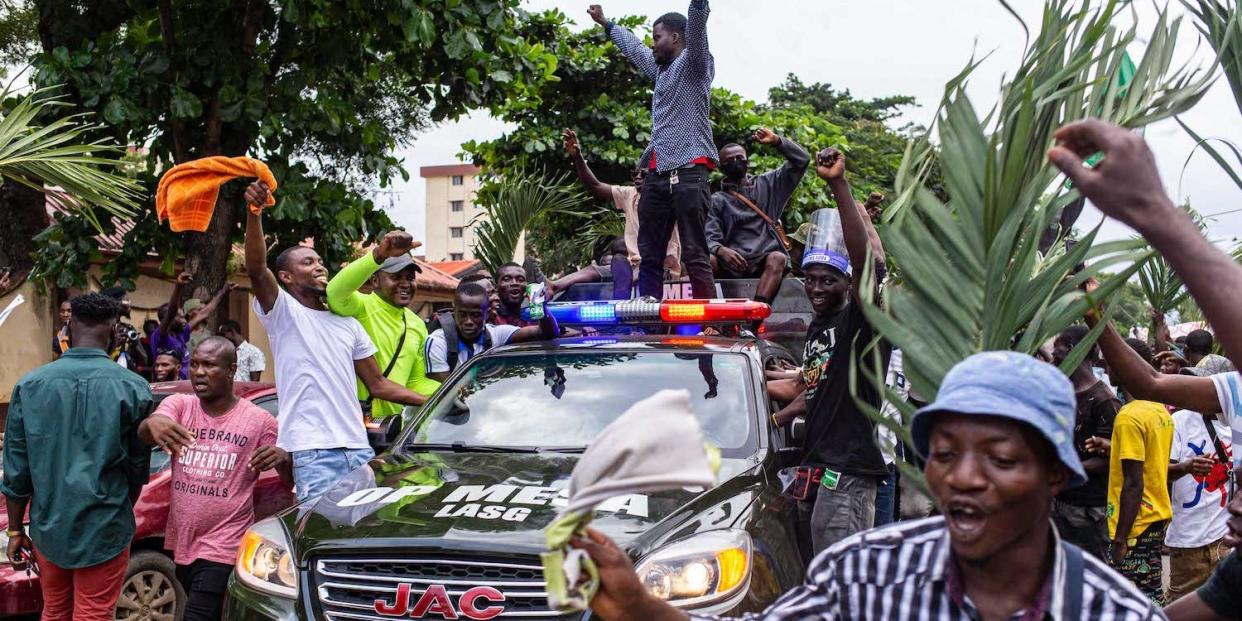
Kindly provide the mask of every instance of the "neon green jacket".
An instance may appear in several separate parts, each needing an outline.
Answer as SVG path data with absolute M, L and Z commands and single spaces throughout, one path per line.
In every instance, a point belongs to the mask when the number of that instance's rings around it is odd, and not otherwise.
M 388 376 L 389 379 L 423 395 L 431 395 L 439 387 L 439 383 L 427 377 L 424 345 L 428 334 L 424 321 L 410 309 L 395 306 L 385 301 L 377 293 L 363 294 L 357 290 L 380 268 L 369 252 L 341 270 L 328 284 L 327 293 L 329 308 L 338 315 L 354 317 L 359 321 L 377 348 L 376 359 L 381 371 L 388 367 L 401 335 L 403 313 L 406 321 L 406 339 L 396 363 Z M 375 399 L 372 403 L 372 417 L 383 418 L 401 412 L 404 406 Z M 359 380 L 358 391 L 360 401 L 369 397 L 365 387 Z

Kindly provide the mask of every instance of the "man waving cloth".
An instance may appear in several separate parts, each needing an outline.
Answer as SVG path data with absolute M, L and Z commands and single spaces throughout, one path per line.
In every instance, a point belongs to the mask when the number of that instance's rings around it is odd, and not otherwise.
M 632 33 L 606 19 L 600 5 L 591 5 L 588 11 L 593 20 L 605 28 L 610 39 L 641 72 L 655 82 L 652 106 L 653 126 L 650 143 L 639 160 L 639 167 L 647 171 L 638 208 L 640 226 L 638 240 L 640 255 L 639 295 L 661 298 L 663 290 L 663 256 L 674 227 L 678 229 L 682 244 L 682 259 L 690 278 L 694 298 L 715 298 L 715 286 L 707 251 L 705 220 L 708 206 L 710 172 L 715 166 L 716 151 L 709 118 L 710 92 L 715 70 L 706 35 L 706 24 L 709 12 L 708 0 L 692 0 L 687 17 L 677 13 L 668 13 L 657 19 L 653 26 L 653 46 L 649 49 Z

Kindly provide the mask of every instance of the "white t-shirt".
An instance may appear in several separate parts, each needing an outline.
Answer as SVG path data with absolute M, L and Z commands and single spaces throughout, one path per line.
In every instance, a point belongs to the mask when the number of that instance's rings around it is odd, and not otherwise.
M 902 400 L 908 400 L 909 386 L 903 371 L 903 359 L 901 350 L 894 348 L 891 353 L 886 382 L 887 386 L 900 394 Z M 878 423 L 875 427 L 877 444 L 881 452 L 886 465 L 893 465 L 896 460 L 896 448 L 898 441 L 895 431 Z M 900 410 L 886 399 L 881 409 L 881 414 L 891 420 L 900 424 L 902 419 Z
M 265 370 L 265 358 L 262 351 L 247 341 L 243 341 L 237 348 L 237 369 L 234 379 L 236 381 L 251 381 L 251 372 L 261 372 Z
M 1210 377 L 1215 384 L 1221 408 L 1220 419 L 1231 428 L 1230 444 L 1235 445 L 1242 440 L 1242 378 L 1236 370 L 1235 372 L 1214 375 Z M 1235 452 L 1232 458 L 1234 469 L 1242 468 L 1242 456 Z
M 1195 548 L 1207 545 L 1220 539 L 1226 534 L 1228 517 L 1227 504 L 1227 484 L 1228 470 L 1222 466 L 1205 477 L 1186 474 L 1172 483 L 1172 520 L 1166 532 L 1165 545 L 1177 548 Z M 1175 428 L 1170 458 L 1174 462 L 1182 462 L 1197 456 L 1215 457 L 1216 452 L 1200 413 L 1182 410 L 1173 415 Z M 1214 419 L 1214 427 L 1227 453 L 1232 451 L 1228 427 Z
M 425 349 L 427 369 L 427 373 L 443 373 L 455 370 L 449 368 L 448 359 L 448 350 L 443 330 L 439 329 L 432 333 L 426 340 Z M 515 326 L 486 324 L 484 329 L 490 334 L 493 347 L 498 347 L 507 343 L 514 333 L 521 329 Z M 481 353 L 487 349 L 481 337 L 477 343 L 459 343 L 457 365 L 460 366 L 472 357 Z
M 289 452 L 306 450 L 339 448 L 360 449 L 369 446 L 358 399 L 354 362 L 374 356 L 376 348 L 356 319 L 308 308 L 281 289 L 272 310 L 265 315 L 256 297 L 251 306 L 268 333 L 274 359 L 276 384 L 280 400 L 279 432 L 277 446 Z

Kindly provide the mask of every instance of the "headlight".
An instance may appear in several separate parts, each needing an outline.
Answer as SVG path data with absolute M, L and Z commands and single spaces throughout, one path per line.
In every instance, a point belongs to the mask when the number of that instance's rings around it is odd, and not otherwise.
M 644 586 L 655 596 L 677 606 L 692 606 L 716 602 L 735 594 L 746 582 L 749 575 L 751 554 L 751 538 L 746 532 L 738 530 L 719 530 L 706 532 L 662 548 L 642 561 L 637 568 L 637 573 Z
M 270 518 L 254 524 L 243 536 L 236 565 L 236 573 L 240 581 L 252 588 L 265 593 L 291 598 L 297 597 L 297 576 L 295 571 L 288 541 L 283 528 L 278 520 Z

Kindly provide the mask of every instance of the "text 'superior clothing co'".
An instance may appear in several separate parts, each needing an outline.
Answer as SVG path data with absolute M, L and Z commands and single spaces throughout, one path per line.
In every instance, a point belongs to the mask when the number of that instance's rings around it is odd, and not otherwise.
M 252 493 L 259 474 L 250 469 L 249 462 L 258 448 L 275 444 L 277 436 L 276 418 L 243 397 L 228 413 L 217 416 L 207 415 L 196 395 L 178 394 L 167 397 L 152 415 L 165 416 L 177 422 L 195 435 L 194 444 L 173 460 L 171 504 L 165 539 L 166 546 L 174 552 L 174 561 L 179 565 L 187 565 L 197 560 L 230 563 L 236 560 L 238 546 L 245 532 L 254 521 Z
M 357 392 L 354 362 L 374 356 L 376 348 L 357 320 L 351 317 L 343 317 L 326 310 L 315 310 L 304 306 L 282 289 L 270 311 L 264 312 L 257 298 L 252 302 L 253 309 L 268 334 L 274 359 L 277 389 L 281 403 L 278 446 L 289 452 L 317 449 L 349 448 L 358 449 L 369 448 Z
M 843 473 L 858 476 L 884 476 L 889 473 L 875 441 L 874 424 L 855 404 L 849 388 L 851 355 L 859 365 L 872 359 L 861 352 L 874 340 L 875 332 L 864 316 L 860 305 L 851 300 L 846 307 L 825 317 L 816 317 L 809 329 L 805 346 L 803 375 L 806 386 L 807 430 L 803 461 L 804 465 L 825 467 Z M 861 382 L 858 387 L 866 400 L 878 409 L 882 401 L 878 392 L 867 382 Z

